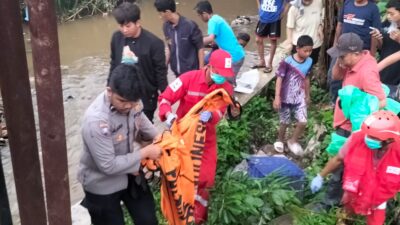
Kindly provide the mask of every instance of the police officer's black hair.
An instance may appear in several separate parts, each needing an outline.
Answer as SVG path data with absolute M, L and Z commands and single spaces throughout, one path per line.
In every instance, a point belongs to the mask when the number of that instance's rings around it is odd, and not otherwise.
M 301 48 L 307 46 L 311 46 L 312 48 L 313 44 L 314 46 L 312 38 L 309 36 L 307 35 L 303 35 L 298 38 L 296 47 Z
M 114 9 L 112 13 L 118 24 L 122 25 L 131 22 L 136 23 L 140 18 L 140 8 L 134 3 L 127 2 L 123 2 Z
M 240 39 L 246 42 L 247 43 L 249 42 L 251 37 L 250 36 L 248 33 L 241 32 L 237 34 L 237 39 Z
M 137 1 L 135 0 L 117 0 L 116 4 L 114 5 L 118 6 L 124 2 L 136 3 L 135 2 Z
M 137 101 L 141 99 L 143 95 L 143 85 L 141 84 L 142 78 L 140 69 L 136 66 L 132 65 L 120 64 L 111 72 L 108 86 L 110 87 L 113 92 L 130 101 Z
M 386 3 L 386 8 L 394 8 L 398 11 L 400 11 L 400 0 L 389 0 L 387 4 Z
M 211 5 L 209 1 L 205 0 L 201 1 L 200 1 L 196 4 L 195 9 L 198 14 L 208 13 L 209 14 L 213 14 L 212 6 Z
M 158 12 L 164 12 L 168 10 L 170 10 L 172 12 L 176 12 L 176 5 L 175 0 L 155 0 L 154 5 L 154 6 Z

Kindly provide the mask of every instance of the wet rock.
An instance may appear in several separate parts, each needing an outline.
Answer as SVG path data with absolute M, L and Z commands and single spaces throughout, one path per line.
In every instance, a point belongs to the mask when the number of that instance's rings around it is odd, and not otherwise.
M 239 164 L 234 167 L 233 172 L 242 172 L 246 174 L 248 170 L 248 164 L 246 159 L 243 159 Z
M 272 156 L 278 154 L 275 150 L 273 146 L 274 145 L 268 144 L 263 146 L 259 149 L 262 151 L 268 156 Z
M 68 70 L 69 68 L 69 66 L 65 65 L 61 65 L 60 68 L 63 72 L 63 70 Z
M 293 219 L 291 215 L 287 214 L 285 215 L 283 215 L 273 220 L 269 223 L 267 224 L 270 225 L 292 225 L 293 223 Z
M 235 26 L 248 25 L 252 23 L 254 21 L 248 16 L 236 16 L 238 17 L 231 22 L 231 26 Z
M 68 95 L 64 101 L 74 100 L 73 99 L 75 98 L 71 95 Z
M 320 155 L 319 146 L 320 146 L 324 136 L 327 134 L 327 130 L 325 126 L 322 124 L 315 124 L 313 128 L 313 130 L 315 134 L 309 141 L 306 148 L 305 147 L 303 162 L 301 163 L 306 164 L 308 164 L 316 158 L 316 156 Z
M 91 219 L 87 209 L 82 206 L 78 203 L 71 207 L 71 213 L 72 221 L 72 225 L 90 225 L 91 223 Z

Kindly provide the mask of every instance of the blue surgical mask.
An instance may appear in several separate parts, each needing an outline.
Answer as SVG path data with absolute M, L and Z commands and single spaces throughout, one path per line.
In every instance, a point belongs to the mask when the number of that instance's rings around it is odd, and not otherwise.
M 377 141 L 379 140 L 372 139 L 367 136 L 366 135 L 364 140 L 367 147 L 373 150 L 376 150 L 382 148 L 382 141 Z
M 211 78 L 215 84 L 223 84 L 226 80 L 226 78 L 218 74 L 214 73 L 212 73 L 211 76 Z

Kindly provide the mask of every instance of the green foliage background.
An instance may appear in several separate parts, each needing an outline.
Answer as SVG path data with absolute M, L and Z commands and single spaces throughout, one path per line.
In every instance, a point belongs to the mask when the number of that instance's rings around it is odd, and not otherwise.
M 107 12 L 112 10 L 116 4 L 117 0 L 55 0 L 56 4 L 56 9 L 60 19 L 62 21 L 74 20 L 74 19 L 83 17 L 84 16 L 99 14 Z

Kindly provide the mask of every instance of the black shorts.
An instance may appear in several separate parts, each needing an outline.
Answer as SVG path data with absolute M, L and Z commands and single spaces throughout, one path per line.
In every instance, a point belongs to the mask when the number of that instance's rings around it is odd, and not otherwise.
M 260 37 L 267 37 L 271 39 L 277 39 L 280 37 L 281 31 L 281 20 L 276 21 L 271 23 L 261 23 L 263 22 L 259 21 L 256 28 L 256 35 Z

